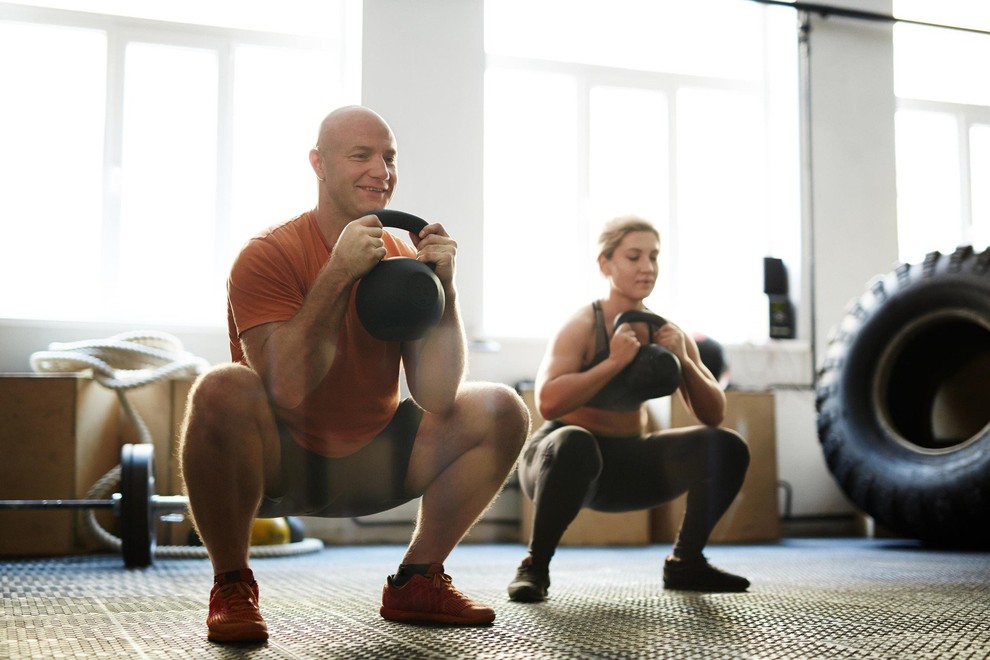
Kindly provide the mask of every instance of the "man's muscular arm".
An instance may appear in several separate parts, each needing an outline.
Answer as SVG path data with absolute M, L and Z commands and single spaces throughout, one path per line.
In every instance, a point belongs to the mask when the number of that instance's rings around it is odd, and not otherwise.
M 445 293 L 445 306 L 444 313 L 436 327 L 429 329 L 421 340 L 403 344 L 403 358 L 409 390 L 415 400 L 425 409 L 435 413 L 442 413 L 452 405 L 466 372 L 466 339 L 457 301 L 457 294 L 454 281 L 457 244 L 440 224 L 430 224 L 413 238 L 418 252 L 417 259 L 433 265 Z
M 296 314 L 288 321 L 264 324 L 241 333 L 242 346 L 249 365 L 260 375 L 273 402 L 283 408 L 296 408 L 325 377 L 334 362 L 340 327 L 347 308 L 351 289 L 358 280 L 384 257 L 385 251 L 382 239 L 382 227 L 376 218 L 367 216 L 346 225 L 330 256 Z

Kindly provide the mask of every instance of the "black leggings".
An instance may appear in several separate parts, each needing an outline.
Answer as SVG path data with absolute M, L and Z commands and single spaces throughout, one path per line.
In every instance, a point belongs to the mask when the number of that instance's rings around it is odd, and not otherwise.
M 529 549 L 535 565 L 548 565 L 564 532 L 583 507 L 605 512 L 622 512 L 651 508 L 687 493 L 686 511 L 673 550 L 677 557 L 691 557 L 701 554 L 711 532 L 741 488 L 749 462 L 749 449 L 739 434 L 727 429 L 699 426 L 666 430 L 642 436 L 622 437 L 597 436 L 581 427 L 552 421 L 545 423 L 528 441 L 519 463 L 519 476 L 522 489 L 534 502 L 533 526 Z

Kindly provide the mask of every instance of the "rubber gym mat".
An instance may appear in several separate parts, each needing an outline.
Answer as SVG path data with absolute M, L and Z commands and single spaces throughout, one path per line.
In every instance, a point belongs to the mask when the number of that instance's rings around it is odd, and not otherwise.
M 95 555 L 42 559 L 0 559 L 3 620 L 0 626 L 0 658 L 404 658 L 891 658 L 988 658 L 990 649 L 990 553 L 934 551 L 909 541 L 866 539 L 792 539 L 769 545 L 710 546 L 706 553 L 714 565 L 748 576 L 754 584 L 746 594 L 715 594 L 663 591 L 660 565 L 670 545 L 624 548 L 560 548 L 552 564 L 550 598 L 539 605 L 508 602 L 505 589 L 525 551 L 521 544 L 460 545 L 445 566 L 459 590 L 496 608 L 495 624 L 478 628 L 425 627 L 385 621 L 377 614 L 385 575 L 394 570 L 405 548 L 398 546 L 335 546 L 313 554 L 252 561 L 271 638 L 267 644 L 224 646 L 205 640 L 206 601 L 213 576 L 206 559 L 160 559 L 145 569 L 125 569 L 119 556 Z

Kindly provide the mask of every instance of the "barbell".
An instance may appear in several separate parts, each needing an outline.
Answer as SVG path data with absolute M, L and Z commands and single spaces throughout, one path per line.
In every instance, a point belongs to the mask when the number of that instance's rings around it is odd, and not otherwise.
M 155 494 L 154 447 L 150 444 L 124 444 L 121 450 L 120 473 L 120 492 L 112 494 L 109 499 L 0 500 L 0 509 L 97 509 L 102 508 L 111 509 L 120 518 L 121 548 L 125 567 L 144 567 L 152 564 L 157 542 L 157 523 L 161 513 L 181 511 L 188 507 L 188 499 L 183 496 L 163 496 Z

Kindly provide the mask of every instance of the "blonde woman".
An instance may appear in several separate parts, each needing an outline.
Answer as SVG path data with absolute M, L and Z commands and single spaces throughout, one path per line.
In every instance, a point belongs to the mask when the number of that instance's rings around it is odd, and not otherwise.
M 563 533 L 582 508 L 613 512 L 651 508 L 687 492 L 687 509 L 671 554 L 663 563 L 664 588 L 712 592 L 745 592 L 750 581 L 711 566 L 702 553 L 711 531 L 740 490 L 750 460 L 747 445 L 737 433 L 719 427 L 724 417 L 725 395 L 718 381 L 703 364 L 695 341 L 674 323 L 621 323 L 613 332 L 612 323 L 622 312 L 647 311 L 644 302 L 656 286 L 660 237 L 655 227 L 641 218 L 626 216 L 609 221 L 600 235 L 598 265 L 609 286 L 607 297 L 577 310 L 550 341 L 536 379 L 536 399 L 540 414 L 548 421 L 527 440 L 518 468 L 522 489 L 535 504 L 529 549 L 508 589 L 510 599 L 521 602 L 544 601 L 550 585 L 549 564 Z M 697 426 L 647 433 L 644 395 L 631 391 L 606 397 L 603 390 L 614 387 L 613 380 L 636 359 L 641 345 L 656 343 L 675 355 L 681 366 L 670 387 L 697 419 Z

